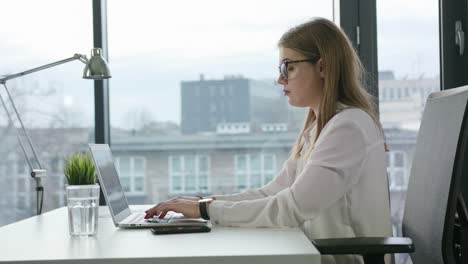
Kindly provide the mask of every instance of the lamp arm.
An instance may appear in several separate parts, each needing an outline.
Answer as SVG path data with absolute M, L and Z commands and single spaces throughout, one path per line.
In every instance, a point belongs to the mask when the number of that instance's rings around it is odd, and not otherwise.
M 30 147 L 31 148 L 37 163 L 39 165 L 39 169 L 43 170 L 42 164 L 41 164 L 35 149 L 29 136 L 20 117 L 13 99 L 12 98 L 8 88 L 7 88 L 6 84 L 3 84 L 4 87 L 7 93 L 9 99 L 16 115 L 19 122 L 21 126 L 21 129 L 15 126 L 17 131 L 17 136 L 22 150 L 24 154 L 31 171 L 31 176 L 36 176 L 34 175 L 33 174 L 35 169 L 26 151 L 24 144 L 21 139 L 20 132 L 23 131 Z M 4 108 L 8 116 L 10 122 L 14 125 L 13 118 L 12 120 L 12 115 L 8 109 L 5 100 L 0 96 L 1 101 Z
M 23 76 L 32 73 L 39 71 L 59 65 L 66 63 L 71 61 L 78 60 L 84 63 L 86 63 L 88 60 L 85 55 L 78 54 L 74 54 L 72 57 L 55 62 L 48 64 L 19 73 L 8 75 L 2 78 L 0 78 L 0 84 L 5 84 L 8 80 Z
M 38 67 L 25 71 L 18 73 L 5 76 L 0 79 L 0 84 L 4 84 L 3 85 L 7 93 L 8 100 L 10 101 L 13 108 L 15 114 L 19 122 L 20 122 L 21 128 L 16 127 L 18 140 L 31 172 L 30 174 L 36 182 L 37 200 L 37 214 L 42 214 L 43 195 L 43 191 L 42 178 L 46 177 L 47 173 L 43 168 L 36 151 L 28 134 L 21 119 L 13 99 L 6 84 L 7 81 L 12 79 L 26 75 L 49 68 L 57 66 L 71 61 L 78 60 L 86 64 L 88 60 L 85 55 L 78 54 L 74 54 L 72 57 L 58 61 Z M 27 140 L 28 144 L 32 151 L 36 162 L 40 169 L 35 169 L 33 164 L 30 159 L 20 135 L 21 131 L 23 132 Z M 10 122 L 14 125 L 12 114 L 8 109 L 5 100 L 0 96 L 1 102 L 8 116 Z
M 16 127 L 18 139 L 22 150 L 31 171 L 31 175 L 36 182 L 37 202 L 37 213 L 41 215 L 42 209 L 44 189 L 42 183 L 42 178 L 46 177 L 46 170 L 43 169 L 35 149 L 21 119 L 13 99 L 6 84 L 6 81 L 19 77 L 66 63 L 71 61 L 78 60 L 85 64 L 86 64 L 85 73 L 83 78 L 88 79 L 100 80 L 110 78 L 110 73 L 106 62 L 101 58 L 102 51 L 98 48 L 94 48 L 92 51 L 92 56 L 89 61 L 85 55 L 75 54 L 72 57 L 58 61 L 35 68 L 22 72 L 4 76 L 0 76 L 0 82 L 4 87 L 7 93 L 8 100 L 10 101 L 17 118 L 20 123 L 21 128 Z M 30 159 L 20 135 L 21 130 L 23 132 L 33 153 L 36 162 L 40 169 L 35 169 L 33 164 Z M 90 71 L 88 76 L 86 70 L 88 68 L 88 64 L 94 60 L 96 62 L 96 56 L 98 65 L 96 74 Z M 0 94 L 0 99 L 7 114 L 10 122 L 14 125 L 12 116 L 9 111 L 3 97 Z
M 21 125 L 21 129 L 15 126 L 17 133 L 16 133 L 22 150 L 31 172 L 30 174 L 36 182 L 37 202 L 37 214 L 42 214 L 43 196 L 44 189 L 42 183 L 42 178 L 45 178 L 47 174 L 43 168 L 41 164 L 31 140 L 25 128 L 19 115 L 13 100 L 5 83 L 2 84 L 7 92 L 9 99 L 14 109 L 14 111 Z M 36 161 L 40 169 L 35 169 L 27 153 L 22 139 L 20 134 L 22 130 L 28 141 L 30 147 L 34 155 Z M 8 117 L 11 124 L 14 125 L 13 119 L 11 114 L 7 106 L 5 101 L 0 94 L 0 99 Z
M 35 175 L 42 172 L 43 168 L 41 164 L 35 149 L 29 136 L 20 117 L 13 99 L 5 83 L 9 80 L 42 70 L 63 64 L 71 61 L 78 60 L 84 63 L 88 62 L 87 56 L 79 54 L 75 54 L 72 57 L 55 62 L 51 63 L 38 67 L 22 72 L 14 74 L 8 75 L 0 79 L 0 84 L 3 84 L 8 96 L 8 98 L 12 105 L 14 111 L 16 115 L 30 147 L 39 166 L 39 170 L 35 170 L 27 154 L 23 143 L 21 139 L 20 134 L 19 128 L 17 128 L 17 134 L 20 145 L 26 158 L 31 171 L 32 178 L 40 175 Z M 9 118 L 11 123 L 13 124 L 13 119 L 12 121 L 11 115 L 7 108 L 6 104 L 3 98 L 0 98 Z

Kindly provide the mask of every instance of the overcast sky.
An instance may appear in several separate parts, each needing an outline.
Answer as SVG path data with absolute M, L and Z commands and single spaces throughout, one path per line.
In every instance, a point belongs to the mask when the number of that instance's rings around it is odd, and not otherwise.
M 111 106 L 111 122 L 113 126 L 125 127 L 128 122 L 126 113 L 144 108 L 158 121 L 170 120 L 180 122 L 180 80 L 197 80 L 202 72 L 208 78 L 222 78 L 226 75 L 241 74 L 249 79 L 277 78 L 278 51 L 276 45 L 281 34 L 291 26 L 317 16 L 333 19 L 332 1 L 315 0 L 263 1 L 239 0 L 235 1 L 213 0 L 185 1 L 134 0 L 130 1 L 108 0 L 109 58 L 113 76 L 110 82 Z M 91 1 L 73 0 L 40 0 L 0 0 L 0 8 L 3 12 L 0 18 L 0 75 L 17 72 L 71 56 L 75 53 L 89 54 L 92 44 L 92 34 Z M 419 76 L 434 77 L 439 73 L 438 0 L 386 0 L 377 2 L 378 12 L 378 36 L 379 70 L 393 70 L 398 78 Z M 42 87 L 53 86 L 58 95 L 52 100 L 41 100 L 41 107 L 50 111 L 65 109 L 80 116 L 75 122 L 92 126 L 94 110 L 92 82 L 80 78 L 83 64 L 74 62 L 26 77 L 24 83 L 37 83 Z

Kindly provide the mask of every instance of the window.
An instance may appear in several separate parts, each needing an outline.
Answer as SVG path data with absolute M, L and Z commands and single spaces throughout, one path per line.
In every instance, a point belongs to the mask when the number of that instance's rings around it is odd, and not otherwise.
M 211 104 L 210 108 L 211 106 L 211 112 L 216 113 L 217 107 L 216 108 L 216 103 L 212 103 L 214 104 Z
M 378 62 L 379 73 L 391 71 L 390 78 L 379 78 L 379 91 L 390 87 L 396 89 L 404 89 L 404 98 L 395 98 L 390 94 L 391 100 L 387 101 L 379 101 L 380 120 L 384 128 L 387 144 L 390 151 L 387 157 L 387 170 L 390 184 L 391 206 L 391 220 L 395 236 L 402 236 L 401 226 L 409 174 L 417 136 L 425 101 L 428 95 L 428 89 L 432 92 L 440 90 L 439 85 L 439 36 L 438 11 L 439 1 L 433 0 L 417 0 L 411 1 L 397 0 L 395 1 L 377 1 L 377 12 Z M 409 262 L 407 255 L 396 255 L 396 263 L 401 264 Z
M 183 160 L 182 162 L 183 157 L 172 157 L 172 155 L 169 159 L 170 176 L 171 182 L 171 191 L 174 192 L 182 192 L 183 190 L 183 179 L 184 175 L 182 167 L 183 167 Z
M 52 172 L 53 171 L 55 173 L 61 173 L 63 169 L 63 161 L 59 157 L 56 157 L 52 158 L 50 166 Z
M 211 97 L 215 97 L 216 95 L 217 87 L 213 86 L 209 86 L 210 94 Z
M 287 100 L 276 81 L 278 74 L 278 40 L 287 29 L 315 16 L 333 18 L 334 3 L 340 1 L 293 0 L 288 3 L 264 0 L 254 1 L 240 0 L 227 4 L 216 0 L 198 1 L 185 1 L 182 9 L 179 3 L 168 1 L 135 0 L 131 1 L 108 1 L 108 22 L 109 54 L 113 74 L 110 91 L 110 108 L 112 148 L 130 154 L 137 153 L 148 160 L 146 181 L 154 187 L 147 194 L 146 201 L 161 201 L 179 194 L 222 194 L 233 193 L 250 186 L 260 186 L 276 174 L 276 161 L 285 160 L 299 130 L 306 112 L 287 106 Z M 244 176 L 235 174 L 234 156 L 241 153 L 270 153 L 273 157 L 250 156 L 248 162 L 249 169 Z M 264 123 L 288 123 L 288 131 L 264 132 L 260 129 Z M 247 177 L 242 184 L 237 184 L 237 178 Z M 166 10 L 155 17 L 154 10 Z M 149 114 L 145 115 L 134 115 L 143 111 Z M 136 42 L 138 53 L 134 48 Z
M 146 163 L 144 157 L 136 157 L 133 156 L 129 157 L 116 157 L 115 162 L 117 171 L 119 175 L 120 181 L 125 192 L 131 194 L 140 194 L 145 192 L 145 179 Z
M 271 181 L 277 172 L 276 169 L 276 156 L 273 154 L 265 154 L 251 154 L 235 155 L 235 171 L 237 182 L 237 186 L 240 190 L 248 188 L 258 188 L 266 184 Z
M 31 197 L 36 197 L 33 194 L 34 188 L 32 187 L 35 183 L 28 173 L 19 173 L 15 175 L 10 179 L 16 179 L 16 186 L 13 186 L 14 189 L 16 189 L 15 194 L 16 201 L 16 205 L 19 210 L 27 210 L 30 208 L 36 208 L 31 204 L 32 200 Z M 17 164 L 11 164 L 14 166 L 7 166 L 7 170 L 12 171 L 20 171 L 20 167 L 25 163 L 18 162 Z
M 20 160 L 17 163 L 17 173 L 20 174 L 28 174 L 29 167 L 28 166 L 26 163 L 26 161 Z
M 263 163 L 264 184 L 270 182 L 274 177 L 277 171 L 276 170 L 276 159 L 275 155 L 270 154 L 266 154 L 263 156 L 263 160 L 264 164 Z
M 84 64 L 78 61 L 68 63 L 7 81 L 7 85 L 17 106 L 19 113 L 35 147 L 39 158 L 47 170 L 47 177 L 44 183 L 44 199 L 43 213 L 65 205 L 63 199 L 58 199 L 56 193 L 64 193 L 64 184 L 55 189 L 57 181 L 63 180 L 63 174 L 54 164 L 50 165 L 49 160 L 61 160 L 72 151 L 86 150 L 87 143 L 94 142 L 94 82 L 82 78 Z M 0 34 L 3 39 L 0 50 L 2 61 L 0 65 L 0 76 L 18 73 L 70 57 L 76 53 L 88 55 L 93 47 L 92 7 L 90 3 L 77 0 L 64 1 L 44 0 L 42 1 L 2 1 L 2 10 L 9 10 L 0 16 L 0 25 L 9 25 L 0 27 Z M 36 214 L 36 199 L 35 182 L 29 175 L 30 171 L 17 140 L 15 128 L 20 125 L 16 120 L 13 127 L 8 121 L 5 110 L 0 106 L 0 163 L 6 162 L 8 156 L 13 153 L 11 162 L 19 166 L 5 166 L 6 171 L 0 175 L 0 201 L 7 201 L 9 210 L 0 210 L 0 226 L 26 218 Z M 0 94 L 6 99 L 4 87 L 0 86 Z M 12 108 L 8 105 L 11 113 Z
M 388 160 L 387 171 L 388 175 L 390 184 L 390 191 L 399 191 L 406 190 L 407 184 L 407 180 L 408 170 L 405 166 L 406 161 L 405 156 L 406 156 L 405 152 L 399 151 L 387 152 L 387 162 Z
M 169 165 L 170 171 L 169 175 L 170 181 L 170 188 L 172 193 L 206 193 L 209 191 L 210 187 L 209 181 L 210 161 L 209 157 L 204 155 L 182 155 L 180 156 L 169 156 Z
M 248 186 L 248 173 L 249 175 L 247 163 L 248 155 L 236 155 L 235 158 L 235 170 L 237 182 L 237 187 L 240 189 L 246 189 Z

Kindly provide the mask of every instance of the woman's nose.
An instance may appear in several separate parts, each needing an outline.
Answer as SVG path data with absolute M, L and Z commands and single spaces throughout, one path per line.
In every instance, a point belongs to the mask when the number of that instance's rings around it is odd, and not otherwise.
M 284 85 L 286 82 L 286 80 L 280 75 L 279 74 L 277 81 L 277 83 L 282 84 Z

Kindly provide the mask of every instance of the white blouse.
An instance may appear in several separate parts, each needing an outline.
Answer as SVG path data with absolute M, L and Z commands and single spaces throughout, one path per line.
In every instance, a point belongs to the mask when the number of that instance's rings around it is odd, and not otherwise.
M 233 195 L 220 195 L 209 205 L 209 213 L 212 223 L 216 225 L 247 227 L 300 227 L 309 239 L 324 238 L 392 236 L 390 218 L 389 195 L 386 171 L 386 160 L 383 136 L 373 120 L 365 111 L 355 108 L 346 108 L 337 113 L 324 127 L 312 151 L 307 159 L 288 159 L 275 179 L 260 189 L 252 189 Z M 322 263 L 362 263 L 362 259 L 354 256 L 322 256 Z M 303 149 L 307 149 L 314 137 L 315 124 L 305 138 L 305 145 Z

